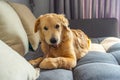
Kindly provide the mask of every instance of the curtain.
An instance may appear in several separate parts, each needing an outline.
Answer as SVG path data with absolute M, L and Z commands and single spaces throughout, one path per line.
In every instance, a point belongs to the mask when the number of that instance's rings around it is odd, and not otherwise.
M 60 13 L 65 14 L 68 19 L 83 19 L 90 18 L 88 19 L 95 18 L 117 18 L 120 26 L 120 0 L 50 0 L 50 12 L 53 13 Z
M 68 17 L 66 18 L 72 19 L 76 19 L 83 18 L 81 19 L 90 18 L 105 18 L 114 17 L 119 19 L 120 15 L 120 0 L 50 0 L 50 12 L 58 13 L 62 13 L 66 15 Z

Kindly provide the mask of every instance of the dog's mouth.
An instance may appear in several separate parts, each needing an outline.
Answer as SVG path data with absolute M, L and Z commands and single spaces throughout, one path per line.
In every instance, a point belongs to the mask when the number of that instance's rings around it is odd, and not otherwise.
M 58 46 L 58 44 L 51 44 L 50 46 L 54 47 L 52 48 L 57 48 Z

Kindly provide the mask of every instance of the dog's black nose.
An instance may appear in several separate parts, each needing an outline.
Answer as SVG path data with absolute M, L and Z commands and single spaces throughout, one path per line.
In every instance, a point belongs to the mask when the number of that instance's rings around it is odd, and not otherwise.
M 58 42 L 57 41 L 55 38 L 51 38 L 50 41 L 53 45 L 54 44 Z

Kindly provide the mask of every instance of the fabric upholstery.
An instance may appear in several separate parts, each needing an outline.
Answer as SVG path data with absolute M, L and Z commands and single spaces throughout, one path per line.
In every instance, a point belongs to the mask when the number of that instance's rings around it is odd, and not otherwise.
M 47 70 L 43 71 L 45 70 L 41 71 L 40 77 L 36 80 L 73 80 L 73 76 L 71 71 L 69 70 L 60 69 L 56 69 L 54 70 Z
M 38 48 L 39 40 L 39 34 L 34 32 L 34 26 L 36 19 L 30 10 L 31 9 L 29 9 L 24 5 L 16 3 L 10 2 L 9 3 L 15 10 L 17 14 L 18 14 L 20 18 L 24 28 L 27 34 L 28 38 L 29 41 L 33 49 L 36 50 Z
M 96 47 L 100 47 L 98 46 L 94 47 L 95 49 L 91 49 L 94 51 L 89 51 L 87 55 L 78 61 L 78 63 L 76 67 L 73 72 L 74 76 L 75 79 L 73 80 L 79 80 L 77 79 L 82 80 L 118 80 L 120 78 L 119 73 L 120 75 L 119 69 L 120 71 L 120 65 L 119 67 L 120 59 L 120 39 L 112 37 L 105 37 L 107 38 L 103 37 L 105 38 L 98 38 L 98 39 L 96 38 L 92 39 L 92 42 L 100 45 L 103 47 L 105 52 L 99 51 L 101 50 L 95 51 Z
M 24 30 L 23 26 L 19 18 L 19 17 L 11 6 L 7 3 L 3 1 L 0 1 L 0 39 L 10 46 L 11 47 L 20 54 L 23 55 L 28 52 L 28 39 L 25 31 Z
M 119 47 L 119 51 L 115 51 L 110 53 L 115 57 L 118 62 L 119 66 L 120 64 L 120 49 Z M 119 43 L 119 45 L 120 45 L 120 44 Z
M 119 65 L 115 65 L 107 63 L 90 63 L 92 64 L 87 64 L 77 67 L 74 71 L 74 73 L 75 77 L 74 75 L 75 79 L 73 80 L 116 80 L 120 79 L 119 73 L 120 75 L 119 69 L 120 71 L 120 66 Z
M 39 69 L 37 69 L 35 70 L 24 58 L 11 48 L 2 41 L 0 39 L 0 80 L 36 80 L 37 77 L 39 77 Z
M 113 55 L 112 55 L 108 53 L 100 52 L 95 51 L 91 51 L 87 53 L 89 54 L 85 56 L 85 57 L 78 61 L 77 67 L 81 65 L 87 64 L 90 63 L 107 63 L 114 64 L 118 64 L 118 63 Z
M 118 24 L 117 19 L 113 18 L 102 18 L 100 19 L 85 19 L 73 20 L 69 20 L 70 25 L 68 25 L 72 28 L 79 29 L 83 30 L 90 38 L 107 37 L 111 37 L 111 36 L 115 37 L 119 37 L 119 30 L 118 32 L 119 28 Z

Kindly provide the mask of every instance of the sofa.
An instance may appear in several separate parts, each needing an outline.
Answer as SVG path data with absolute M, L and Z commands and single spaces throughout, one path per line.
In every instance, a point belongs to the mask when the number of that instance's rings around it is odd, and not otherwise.
M 120 79 L 120 71 L 119 73 L 120 67 L 120 40 L 118 37 L 118 29 L 117 20 L 114 18 L 108 18 L 106 19 L 94 19 L 70 20 L 70 26 L 73 28 L 79 28 L 83 30 L 91 39 L 92 42 L 91 47 L 91 48 L 86 56 L 79 60 L 78 61 L 77 65 L 74 69 L 70 70 L 61 69 L 45 70 L 41 70 L 40 75 L 40 77 L 36 80 L 116 80 Z M 28 60 L 36 58 L 39 56 L 43 56 L 40 47 L 34 52 L 34 51 L 27 52 L 29 53 L 24 56 L 27 60 Z
M 90 19 L 70 20 L 69 19 L 70 24 L 69 27 L 74 28 L 80 29 L 82 30 L 88 35 L 92 42 L 91 47 L 87 55 L 77 61 L 77 63 L 76 67 L 71 70 L 62 69 L 42 70 L 41 68 L 39 73 L 39 69 L 36 69 L 31 66 L 27 61 L 38 57 L 43 56 L 42 52 L 40 48 L 40 39 L 38 35 L 38 33 L 34 33 L 34 23 L 36 19 L 32 13 L 25 5 L 21 5 L 21 4 L 2 1 L 0 1 L 0 19 L 1 17 L 0 24 L 0 53 L 0 63 L 4 66 L 0 66 L 0 79 L 3 80 L 54 80 L 119 80 L 120 78 L 120 42 L 118 30 L 119 29 L 117 19 L 113 18 Z

